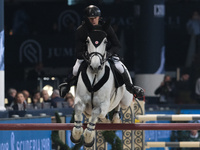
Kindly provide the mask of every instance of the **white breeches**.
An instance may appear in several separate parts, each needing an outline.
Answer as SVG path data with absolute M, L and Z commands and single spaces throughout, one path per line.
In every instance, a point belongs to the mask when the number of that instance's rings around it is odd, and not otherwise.
M 125 66 L 120 60 L 119 57 L 113 56 L 112 59 L 114 63 L 114 64 L 117 69 L 121 74 L 125 72 L 126 71 L 129 77 L 129 79 L 132 85 L 132 80 L 128 70 Z
M 120 60 L 119 57 L 115 56 L 113 56 L 112 59 L 114 63 L 115 66 L 120 73 L 124 73 L 125 66 L 124 65 Z
M 75 64 L 73 68 L 73 75 L 76 76 L 77 76 L 79 68 L 81 64 L 84 60 L 80 59 L 77 59 Z

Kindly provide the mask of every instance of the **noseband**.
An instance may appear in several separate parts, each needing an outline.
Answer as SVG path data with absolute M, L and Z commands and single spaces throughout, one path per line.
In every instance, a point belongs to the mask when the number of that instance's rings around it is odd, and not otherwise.
M 91 60 L 94 56 L 98 56 L 99 57 L 101 66 L 108 60 L 107 56 L 106 58 L 104 58 L 105 54 L 106 53 L 102 54 L 98 52 L 94 52 L 88 53 L 87 51 L 83 57 L 84 59 L 87 63 L 89 66 L 91 64 Z

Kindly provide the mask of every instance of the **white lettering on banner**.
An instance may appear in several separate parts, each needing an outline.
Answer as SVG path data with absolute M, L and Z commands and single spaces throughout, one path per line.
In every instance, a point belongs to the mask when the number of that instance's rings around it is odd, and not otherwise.
M 56 57 L 60 57 L 71 56 L 69 57 L 73 56 L 73 49 L 71 48 L 49 48 L 48 51 L 48 56 L 46 57 L 51 58 Z
M 25 140 L 21 140 L 17 141 L 15 138 L 15 136 L 14 132 L 11 132 L 10 141 L 10 147 L 9 149 L 9 144 L 8 142 L 2 143 L 0 143 L 0 150 L 47 150 L 51 149 L 51 143 L 50 138 L 35 139 Z
M 9 150 L 9 144 L 7 143 L 1 143 L 0 146 L 0 150 Z
M 158 4 L 154 5 L 154 16 L 157 17 L 164 17 L 165 15 L 165 6 L 162 4 Z
M 49 150 L 51 148 L 50 143 L 50 139 L 48 138 L 44 139 L 46 138 L 42 139 L 30 140 L 20 141 L 16 141 L 16 149 L 19 150 Z
M 40 42 L 38 42 L 35 40 L 29 39 L 25 41 L 21 44 L 20 48 L 19 57 L 19 62 L 22 63 L 24 58 L 26 58 L 30 63 L 34 63 L 41 62 L 42 60 L 42 49 L 39 43 Z
M 15 145 L 15 136 L 13 131 L 11 134 L 11 150 L 15 150 L 15 147 L 14 149 Z
M 125 17 L 115 18 L 113 16 L 112 21 L 112 22 L 110 23 L 115 24 L 122 26 L 127 26 L 125 25 L 129 26 L 132 26 L 134 23 L 134 17 L 129 17 L 123 18 Z
M 42 150 L 49 150 L 50 148 L 50 143 L 49 139 L 43 139 L 41 140 L 42 146 Z

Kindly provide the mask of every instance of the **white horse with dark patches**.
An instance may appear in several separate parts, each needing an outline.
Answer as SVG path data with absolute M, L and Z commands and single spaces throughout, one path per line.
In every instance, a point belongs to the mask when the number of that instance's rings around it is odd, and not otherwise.
M 98 119 L 105 120 L 105 116 L 114 109 L 118 112 L 120 111 L 120 107 L 127 108 L 131 103 L 133 99 L 133 95 L 128 92 L 124 84 L 116 89 L 115 85 L 115 81 L 112 70 L 111 70 L 109 62 L 107 61 L 107 57 L 106 46 L 107 42 L 106 33 L 98 30 L 99 31 L 91 31 L 87 39 L 88 57 L 86 70 L 81 71 L 78 78 L 76 93 L 75 100 L 75 115 L 74 117 L 75 121 L 74 123 L 75 125 L 72 131 L 71 138 L 72 142 L 79 143 L 81 139 L 82 133 L 84 137 L 84 145 L 88 147 L 92 146 L 94 142 L 95 128 L 96 122 L 97 124 Z M 83 131 L 82 125 L 83 117 L 82 113 L 89 118 L 89 122 L 86 129 Z M 112 122 L 118 122 L 119 118 L 119 113 L 115 113 Z

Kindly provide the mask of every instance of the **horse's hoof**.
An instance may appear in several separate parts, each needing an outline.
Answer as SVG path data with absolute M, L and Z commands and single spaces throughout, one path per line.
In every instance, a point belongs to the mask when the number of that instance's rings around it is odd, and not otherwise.
M 95 139 L 93 138 L 92 142 L 88 143 L 87 142 L 86 144 L 84 140 L 84 145 L 86 147 L 92 147 L 94 144 Z
M 113 118 L 112 123 L 122 123 L 121 119 L 116 118 L 118 119 L 114 119 Z
M 70 137 L 70 138 L 73 143 L 75 144 L 79 144 L 81 142 L 81 138 L 78 140 L 74 139 L 72 135 L 72 133 Z
M 98 123 L 111 123 L 111 121 L 109 119 L 105 118 L 99 118 L 98 121 Z

